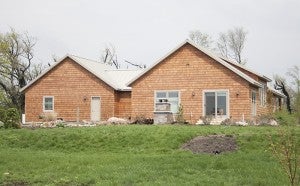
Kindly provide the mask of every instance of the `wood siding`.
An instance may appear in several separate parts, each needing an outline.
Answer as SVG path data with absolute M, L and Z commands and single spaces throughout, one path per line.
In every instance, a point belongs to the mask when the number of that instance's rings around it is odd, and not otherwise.
M 124 118 L 129 119 L 131 118 L 131 91 L 122 92 L 120 91 L 116 91 L 115 95 L 115 113 L 116 117 Z
M 79 118 L 80 121 L 85 120 L 89 121 L 91 118 L 90 112 L 91 106 L 91 96 L 99 96 L 101 99 L 101 120 L 104 120 L 110 117 L 114 116 L 115 99 L 114 90 L 109 86 L 69 58 L 67 58 L 46 74 L 25 91 L 25 107 L 26 121 L 41 121 L 39 117 L 43 112 L 43 96 L 54 96 L 54 112 L 56 112 L 58 117 L 68 121 L 75 121 Z
M 137 80 L 132 85 L 132 116 L 144 115 L 148 117 L 153 117 L 154 105 L 154 94 L 155 90 L 180 90 L 180 101 L 184 109 L 184 118 L 194 124 L 203 114 L 203 90 L 229 90 L 229 107 L 230 117 L 236 120 L 241 120 L 244 114 L 245 119 L 251 119 L 251 99 L 250 90 L 254 89 L 258 94 L 258 88 L 251 87 L 248 82 L 233 72 L 217 62 L 205 54 L 189 44 L 185 44 L 185 45 L 165 59 Z M 260 105 L 259 100 L 257 100 L 257 109 Z

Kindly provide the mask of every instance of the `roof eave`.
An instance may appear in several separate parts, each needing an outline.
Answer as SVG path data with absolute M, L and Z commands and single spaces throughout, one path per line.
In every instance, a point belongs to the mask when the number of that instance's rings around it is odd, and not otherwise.
M 263 85 L 257 82 L 253 82 L 252 84 L 260 88 L 264 87 L 263 86 Z
M 133 90 L 129 87 L 127 88 L 118 89 L 117 91 L 123 91 L 126 92 L 131 91 Z
M 241 68 L 249 72 L 254 74 L 267 81 L 267 82 L 271 82 L 272 80 L 268 77 L 266 76 L 253 71 L 254 70 L 251 70 L 231 60 L 223 56 L 220 56 L 221 59 L 228 62 Z
M 268 77 L 263 75 L 263 77 L 266 81 L 271 82 L 272 82 L 272 79 L 268 78 Z
M 282 98 L 286 98 L 286 96 L 282 94 L 273 92 L 273 94 L 275 94 L 280 97 Z
M 275 90 L 271 89 L 269 89 L 272 93 L 280 97 L 285 98 L 287 97 L 283 94 Z

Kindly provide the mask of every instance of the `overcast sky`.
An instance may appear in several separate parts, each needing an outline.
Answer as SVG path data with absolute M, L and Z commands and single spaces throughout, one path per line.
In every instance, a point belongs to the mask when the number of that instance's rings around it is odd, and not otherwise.
M 199 30 L 210 35 L 216 40 L 219 33 L 235 27 L 244 27 L 248 32 L 244 56 L 247 58 L 247 67 L 272 78 L 273 74 L 279 74 L 284 75 L 288 68 L 300 64 L 300 0 L 184 0 L 104 0 L 91 0 L 87 1 L 81 0 L 25 0 L 0 0 L 0 33 L 6 33 L 11 26 L 19 32 L 27 32 L 38 40 L 35 49 L 35 55 L 37 59 L 45 63 L 52 62 L 51 55 L 62 57 L 68 53 L 91 59 L 99 60 L 103 49 L 109 42 L 115 46 L 120 63 L 125 59 L 137 63 L 141 63 L 149 65 L 155 62 L 184 41 L 191 30 Z

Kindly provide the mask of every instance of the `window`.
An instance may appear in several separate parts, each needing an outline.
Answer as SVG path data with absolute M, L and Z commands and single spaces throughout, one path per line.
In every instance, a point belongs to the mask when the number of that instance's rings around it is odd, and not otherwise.
M 44 96 L 43 99 L 43 110 L 46 111 L 54 111 L 54 97 L 52 96 Z
M 172 113 L 176 113 L 178 112 L 179 102 L 179 91 L 156 91 L 155 94 L 155 103 L 163 102 L 167 102 L 171 104 L 171 111 Z
M 261 106 L 265 106 L 266 100 L 266 85 L 263 85 L 263 87 L 259 88 L 260 100 L 260 104 Z
M 228 91 L 205 91 L 204 94 L 204 100 L 205 98 L 204 105 L 204 112 L 206 116 L 212 115 L 215 116 L 220 116 L 224 117 L 228 116 Z

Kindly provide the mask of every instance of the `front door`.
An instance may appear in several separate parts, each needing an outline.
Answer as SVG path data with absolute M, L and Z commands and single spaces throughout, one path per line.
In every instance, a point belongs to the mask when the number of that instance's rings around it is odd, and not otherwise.
M 100 112 L 101 114 L 100 105 L 101 107 L 100 97 L 92 97 L 91 100 L 91 121 L 100 121 Z

